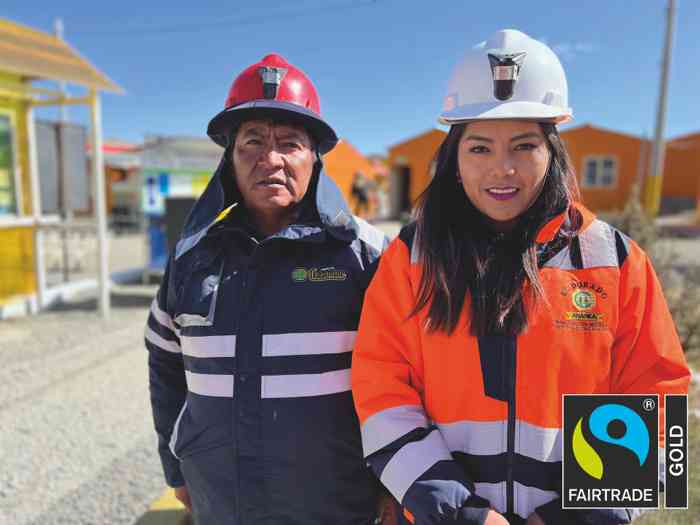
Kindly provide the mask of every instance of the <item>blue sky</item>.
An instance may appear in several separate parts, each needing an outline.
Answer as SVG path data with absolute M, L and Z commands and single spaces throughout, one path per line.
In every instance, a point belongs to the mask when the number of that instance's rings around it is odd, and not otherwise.
M 590 123 L 635 134 L 653 134 L 664 27 L 665 0 L 511 1 L 487 2 L 440 0 L 425 1 L 377 0 L 299 0 L 293 4 L 268 1 L 184 3 L 153 1 L 90 2 L 77 0 L 4 1 L 0 16 L 46 31 L 52 31 L 54 17 L 63 17 L 67 41 L 126 90 L 126 96 L 106 94 L 103 98 L 104 136 L 140 142 L 146 133 L 204 135 L 208 120 L 221 109 L 230 83 L 239 71 L 274 50 L 307 72 L 319 90 L 323 114 L 340 135 L 366 153 L 385 153 L 387 147 L 435 126 L 450 72 L 465 50 L 501 28 L 515 28 L 547 42 L 561 57 L 569 80 L 569 98 L 577 124 Z M 700 1 L 679 0 L 670 87 L 666 134 L 671 137 L 700 130 L 700 68 L 696 62 L 700 52 Z M 72 109 L 71 118 L 84 121 L 86 112 Z

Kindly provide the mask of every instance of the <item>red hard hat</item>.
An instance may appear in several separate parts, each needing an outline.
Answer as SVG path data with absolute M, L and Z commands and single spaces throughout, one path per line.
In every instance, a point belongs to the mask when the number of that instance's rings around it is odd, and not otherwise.
M 319 97 L 313 84 L 303 71 L 290 64 L 279 54 L 269 54 L 260 61 L 246 68 L 234 81 L 227 96 L 224 109 L 210 121 L 207 132 L 216 143 L 224 147 L 228 146 L 233 133 L 243 121 L 253 119 L 280 119 L 296 121 L 305 127 L 315 140 L 321 154 L 331 151 L 338 141 L 335 131 L 321 118 L 320 111 Z

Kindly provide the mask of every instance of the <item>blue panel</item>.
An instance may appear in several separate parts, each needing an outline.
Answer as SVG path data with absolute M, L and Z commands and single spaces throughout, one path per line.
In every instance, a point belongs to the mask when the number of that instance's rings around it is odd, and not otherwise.
M 149 250 L 149 269 L 154 270 L 164 270 L 168 256 L 167 241 L 164 229 L 164 222 L 161 218 L 155 217 L 150 217 L 148 226 Z

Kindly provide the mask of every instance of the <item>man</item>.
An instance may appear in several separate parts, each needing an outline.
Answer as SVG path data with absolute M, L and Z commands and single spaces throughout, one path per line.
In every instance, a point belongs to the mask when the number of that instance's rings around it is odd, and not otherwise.
M 219 167 L 185 223 L 182 236 L 170 258 L 146 328 L 153 413 L 166 480 L 181 501 L 191 508 L 198 525 L 371 524 L 377 512 L 377 486 L 362 458 L 360 434 L 350 390 L 351 354 L 363 296 L 387 241 L 383 234 L 349 212 L 336 185 L 322 171 L 321 155 L 332 149 L 338 140 L 334 130 L 321 118 L 317 91 L 304 73 L 274 53 L 243 71 L 233 82 L 223 110 L 209 123 L 208 135 L 226 149 Z

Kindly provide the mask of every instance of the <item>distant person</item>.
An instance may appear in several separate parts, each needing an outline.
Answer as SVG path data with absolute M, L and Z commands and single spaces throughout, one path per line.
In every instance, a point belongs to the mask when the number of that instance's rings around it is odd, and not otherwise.
M 562 525 L 563 524 L 629 524 L 639 511 L 631 508 L 562 510 L 562 395 L 567 394 L 652 394 L 687 393 L 690 374 L 667 304 L 649 259 L 635 242 L 599 219 L 580 203 L 575 176 L 555 125 L 571 118 L 564 71 L 552 49 L 520 32 L 505 29 L 469 51 L 452 78 L 440 122 L 451 127 L 438 152 L 436 175 L 418 202 L 416 222 L 406 226 L 386 251 L 365 299 L 353 360 L 353 393 L 361 422 L 365 459 L 415 525 L 460 524 Z
M 356 172 L 353 178 L 351 194 L 355 201 L 355 214 L 359 216 L 366 216 L 369 211 L 369 193 L 368 182 L 362 173 Z
M 212 119 L 207 130 L 212 139 L 225 148 L 219 167 L 188 218 L 181 237 L 169 259 L 163 281 L 148 318 L 146 343 L 149 353 L 151 403 L 166 480 L 200 525 L 371 525 L 378 514 L 378 484 L 363 460 L 359 427 L 350 391 L 350 363 L 364 293 L 387 241 L 381 232 L 351 214 L 336 185 L 323 172 L 321 157 L 337 144 L 336 133 L 321 117 L 317 92 L 307 75 L 280 56 L 272 53 L 243 71 L 233 82 L 223 110 Z

